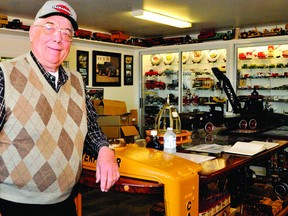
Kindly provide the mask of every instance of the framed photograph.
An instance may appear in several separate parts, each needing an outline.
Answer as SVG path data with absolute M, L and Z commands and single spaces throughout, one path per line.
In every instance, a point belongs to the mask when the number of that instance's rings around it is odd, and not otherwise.
M 62 64 L 63 67 L 69 68 L 69 61 L 63 61 Z
M 124 55 L 124 85 L 133 85 L 133 56 L 129 55 Z
M 83 80 L 86 85 L 88 85 L 88 76 L 89 60 L 89 53 L 90 52 L 86 51 L 77 50 L 77 71 L 80 72 L 83 78 Z
M 90 98 L 90 100 L 103 100 L 104 96 L 104 88 L 99 88 L 87 87 L 87 93 Z
M 92 85 L 95 86 L 121 86 L 121 54 L 119 53 L 101 52 L 97 51 L 93 51 L 93 62 Z
M 14 57 L 0 57 L 0 62 L 2 62 L 12 59 Z

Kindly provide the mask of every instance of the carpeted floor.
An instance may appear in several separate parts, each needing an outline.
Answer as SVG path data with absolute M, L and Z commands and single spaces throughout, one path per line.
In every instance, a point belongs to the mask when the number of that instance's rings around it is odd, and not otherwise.
M 155 195 L 135 194 L 115 192 L 111 191 L 104 193 L 97 189 L 86 191 L 86 192 L 82 193 L 82 204 L 83 216 L 146 216 L 152 206 L 157 202 L 163 199 L 163 195 Z

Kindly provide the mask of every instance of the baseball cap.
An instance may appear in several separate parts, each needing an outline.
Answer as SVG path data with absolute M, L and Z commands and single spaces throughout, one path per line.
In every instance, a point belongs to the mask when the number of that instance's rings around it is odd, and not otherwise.
M 51 1 L 47 1 L 41 8 L 36 15 L 35 20 L 39 18 L 44 18 L 55 15 L 59 15 L 64 17 L 68 19 L 71 23 L 75 32 L 78 28 L 78 25 L 76 21 L 77 20 L 77 16 L 74 10 L 69 4 L 64 1 L 60 1 L 50 0 Z

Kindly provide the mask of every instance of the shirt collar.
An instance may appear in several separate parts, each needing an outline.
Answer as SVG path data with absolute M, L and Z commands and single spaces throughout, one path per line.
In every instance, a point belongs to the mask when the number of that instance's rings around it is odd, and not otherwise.
M 61 64 L 58 70 L 59 76 L 58 84 L 56 88 L 54 81 L 55 83 L 55 77 L 46 71 L 42 65 L 40 63 L 35 56 L 32 51 L 30 53 L 33 60 L 34 60 L 38 67 L 41 72 L 47 81 L 52 87 L 54 90 L 58 92 L 60 88 L 60 87 L 64 85 L 68 79 L 68 75 L 66 71 L 65 70 Z

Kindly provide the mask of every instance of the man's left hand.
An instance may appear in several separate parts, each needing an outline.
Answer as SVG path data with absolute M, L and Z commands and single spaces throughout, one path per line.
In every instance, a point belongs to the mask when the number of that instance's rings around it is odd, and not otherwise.
M 108 146 L 105 146 L 101 147 L 98 155 L 96 167 L 96 183 L 100 183 L 100 188 L 102 192 L 107 192 L 115 183 L 118 179 L 119 179 L 120 175 L 117 163 L 116 161 L 115 152 L 107 147 Z

